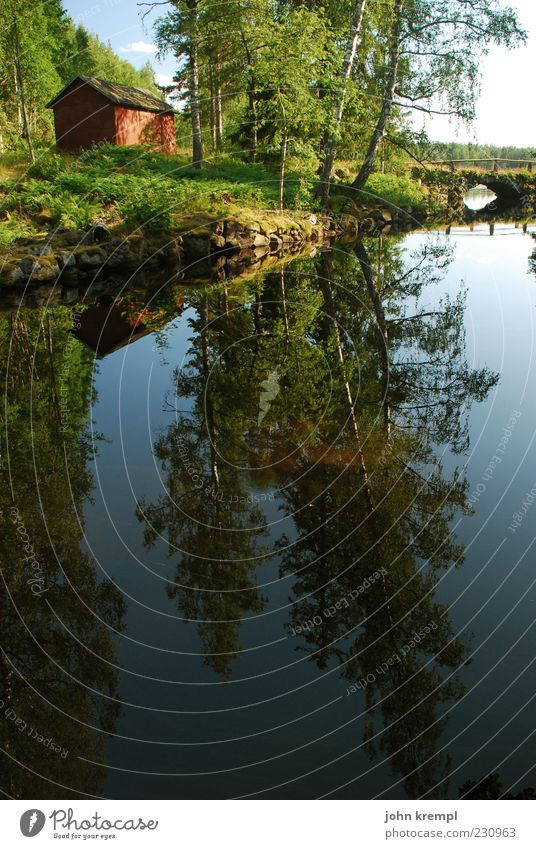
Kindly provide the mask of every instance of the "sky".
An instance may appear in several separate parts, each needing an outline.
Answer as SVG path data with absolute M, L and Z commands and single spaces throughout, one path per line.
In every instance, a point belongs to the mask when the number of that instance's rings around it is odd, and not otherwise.
M 416 117 L 415 124 L 419 128 L 424 124 L 432 140 L 490 143 L 499 145 L 536 146 L 536 120 L 530 106 L 533 75 L 536 62 L 536 0 L 510 0 L 509 4 L 517 9 L 522 26 L 529 32 L 529 40 L 526 46 L 512 51 L 494 47 L 484 61 L 482 69 L 482 89 L 475 122 L 468 128 L 441 116 L 430 118 Z M 172 56 L 161 62 L 155 60 L 155 48 L 151 32 L 151 23 L 158 17 L 158 12 L 151 11 L 143 24 L 136 0 L 64 0 L 64 6 L 77 23 L 81 23 L 111 45 L 119 55 L 139 67 L 149 59 L 156 71 L 159 84 L 170 84 L 176 65 Z M 166 11 L 164 5 L 159 13 Z

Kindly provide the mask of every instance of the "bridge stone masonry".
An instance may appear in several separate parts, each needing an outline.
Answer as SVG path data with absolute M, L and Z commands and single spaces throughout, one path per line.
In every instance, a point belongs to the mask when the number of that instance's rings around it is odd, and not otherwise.
M 477 168 L 457 168 L 441 166 L 415 167 L 411 175 L 429 190 L 430 205 L 434 207 L 439 215 L 449 220 L 471 220 L 475 216 L 465 207 L 464 198 L 469 190 L 482 184 L 495 193 L 497 198 L 493 205 L 479 213 L 479 217 L 499 219 L 506 214 L 521 219 L 533 217 L 536 210 L 536 169 L 528 170 L 528 165 L 533 163 L 527 162 L 527 170 L 516 169 L 501 171 L 496 169 L 488 170 Z

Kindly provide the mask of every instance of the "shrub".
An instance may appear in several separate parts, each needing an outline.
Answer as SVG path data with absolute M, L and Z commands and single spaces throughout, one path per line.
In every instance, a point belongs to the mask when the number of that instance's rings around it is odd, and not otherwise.
M 28 237 L 32 236 L 35 231 L 31 224 L 17 217 L 15 217 L 6 221 L 2 221 L 0 228 L 0 249 L 3 249 L 7 247 L 15 240 L 19 238 Z
M 142 192 L 138 190 L 132 193 L 128 199 L 120 202 L 118 206 L 120 214 L 128 228 L 134 230 L 140 228 L 147 232 L 158 232 L 171 229 L 172 221 L 172 209 L 164 193 L 155 190 Z
M 93 188 L 94 182 L 93 178 L 90 174 L 84 173 L 67 173 L 59 175 L 55 181 L 55 188 L 61 192 L 68 192 L 72 194 L 85 196 L 90 194 Z
M 73 196 L 67 192 L 62 192 L 57 194 L 42 195 L 39 199 L 44 208 L 48 208 L 50 211 L 54 220 L 69 228 L 80 229 L 84 229 L 93 221 L 99 217 L 101 206 L 90 198 Z
M 391 174 L 375 173 L 369 178 L 364 191 L 387 202 L 400 207 L 414 206 L 420 206 L 424 204 L 427 195 L 427 191 L 424 187 L 413 181 L 408 177 Z
M 28 174 L 32 177 L 49 181 L 53 181 L 64 171 L 66 166 L 63 157 L 56 153 L 48 152 L 39 157 L 35 163 L 31 164 L 28 170 Z

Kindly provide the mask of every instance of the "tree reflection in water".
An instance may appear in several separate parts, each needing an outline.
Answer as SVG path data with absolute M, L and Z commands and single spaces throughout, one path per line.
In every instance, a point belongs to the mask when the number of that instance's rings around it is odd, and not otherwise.
M 293 579 L 288 636 L 321 668 L 337 665 L 364 724 L 363 747 L 373 761 L 387 759 L 409 797 L 445 795 L 449 761 L 441 746 L 448 705 L 463 694 L 457 672 L 468 656 L 465 644 L 454 632 L 447 607 L 435 598 L 437 580 L 451 565 L 462 565 L 464 552 L 450 531 L 456 514 L 469 512 L 466 481 L 457 473 L 445 475 L 438 448 L 461 454 L 468 448 L 468 414 L 472 401 L 482 401 L 497 381 L 496 374 L 467 367 L 463 324 L 465 292 L 438 301 L 432 309 L 418 304 L 444 276 L 452 258 L 445 244 L 432 237 L 410 258 L 395 239 L 381 239 L 295 264 L 291 272 L 274 272 L 246 288 L 205 290 L 189 296 L 195 311 L 189 360 L 176 374 L 177 406 L 183 410 L 154 446 L 164 471 L 167 492 L 155 503 L 140 502 L 138 512 L 147 546 L 164 537 L 178 568 L 169 589 L 185 619 L 196 621 L 205 661 L 226 681 L 240 650 L 240 619 L 260 613 L 268 602 L 257 586 L 259 570 L 278 551 L 280 575 Z M 275 491 L 289 531 L 274 536 L 261 496 Z
M 115 650 L 111 634 L 121 630 L 124 611 L 122 597 L 110 581 L 102 579 L 92 558 L 82 550 L 84 500 L 91 496 L 92 480 L 88 470 L 91 448 L 86 428 L 87 409 L 92 390 L 92 362 L 89 353 L 70 337 L 72 317 L 70 308 L 0 313 L 0 345 L 5 373 L 1 452 L 0 516 L 3 529 L 0 544 L 2 573 L 0 683 L 0 722 L 2 791 L 12 798 L 82 798 L 102 793 L 107 770 L 88 761 L 104 762 L 108 735 L 113 732 L 119 712 Z

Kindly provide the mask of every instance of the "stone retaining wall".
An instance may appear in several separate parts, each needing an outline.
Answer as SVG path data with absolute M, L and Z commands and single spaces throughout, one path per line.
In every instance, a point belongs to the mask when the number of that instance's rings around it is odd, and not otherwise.
M 128 275 L 140 269 L 168 268 L 193 278 L 206 277 L 208 270 L 214 266 L 222 268 L 240 256 L 242 264 L 249 262 L 254 265 L 265 256 L 299 252 L 308 245 L 329 245 L 344 235 L 344 228 L 333 219 L 310 216 L 299 218 L 285 218 L 275 215 L 260 217 L 260 222 L 235 220 L 194 222 L 196 226 L 189 226 L 189 220 L 177 235 L 125 235 L 110 232 L 105 226 L 97 222 L 88 232 L 76 231 L 54 231 L 47 240 L 39 243 L 25 239 L 18 240 L 0 261 L 0 287 L 5 288 L 21 288 L 65 281 L 82 281 L 120 271 Z
M 20 238 L 0 261 L 0 291 L 54 286 L 59 284 L 68 289 L 74 286 L 87 287 L 90 283 L 110 277 L 129 276 L 142 272 L 166 271 L 174 278 L 190 281 L 216 282 L 242 275 L 248 267 L 255 273 L 270 260 L 279 260 L 327 247 L 343 239 L 355 240 L 359 235 L 372 236 L 416 226 L 411 214 L 389 209 L 385 206 L 372 209 L 364 207 L 336 218 L 313 215 L 246 211 L 240 217 L 214 221 L 205 213 L 185 218 L 176 234 L 125 234 L 111 231 L 98 221 L 86 232 L 58 229 L 40 242 Z

